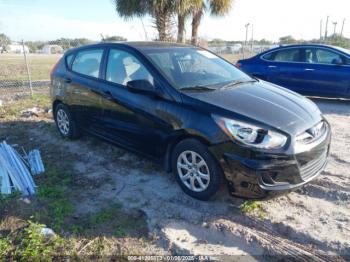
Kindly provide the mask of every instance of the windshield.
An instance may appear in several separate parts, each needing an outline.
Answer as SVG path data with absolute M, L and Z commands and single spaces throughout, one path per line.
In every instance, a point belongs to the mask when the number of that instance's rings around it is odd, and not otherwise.
M 229 63 L 217 56 L 205 50 L 192 47 L 173 47 L 175 48 L 149 49 L 144 51 L 146 55 L 150 58 L 165 75 L 170 82 L 178 89 L 182 89 L 194 87 L 209 87 L 213 89 L 219 88 L 229 83 L 249 81 L 253 79 L 239 70 L 233 65 Z

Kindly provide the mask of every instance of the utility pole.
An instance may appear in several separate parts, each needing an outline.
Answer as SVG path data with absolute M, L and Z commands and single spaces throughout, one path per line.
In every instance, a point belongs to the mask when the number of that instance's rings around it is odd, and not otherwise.
M 343 32 L 345 23 L 345 19 L 343 19 L 341 30 L 340 35 L 341 38 L 343 36 Z
M 253 52 L 253 48 L 254 36 L 254 26 L 252 23 L 251 28 L 251 52 Z
M 321 42 L 322 40 L 322 33 L 323 29 L 322 31 L 323 24 L 323 20 L 321 18 L 320 23 L 320 38 L 319 38 Z
M 324 36 L 325 40 L 326 42 L 327 40 L 328 30 L 328 26 L 329 16 L 327 16 L 325 30 L 325 38 Z
M 334 30 L 333 34 L 333 38 L 337 37 L 336 36 L 336 30 L 337 22 L 333 22 Z
M 245 40 L 244 45 L 242 51 L 243 49 L 243 58 L 245 58 L 244 55 L 244 47 L 245 49 L 247 45 L 248 35 L 248 30 L 250 23 L 246 23 L 248 24 L 245 24 L 245 32 L 246 30 L 245 35 Z

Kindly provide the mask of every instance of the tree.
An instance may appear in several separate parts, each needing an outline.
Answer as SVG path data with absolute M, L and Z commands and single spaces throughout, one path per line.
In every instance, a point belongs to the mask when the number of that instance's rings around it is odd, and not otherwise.
M 284 36 L 279 38 L 279 43 L 282 44 L 292 44 L 297 43 L 297 39 L 296 41 L 292 36 L 288 35 L 289 36 Z
M 127 41 L 127 38 L 125 38 L 121 36 L 107 36 L 102 40 L 107 41 Z
M 0 49 L 1 53 L 5 52 L 7 49 L 9 44 L 11 44 L 11 41 L 9 37 L 2 33 L 0 35 Z
M 154 18 L 154 23 L 159 35 L 159 40 L 164 41 L 169 40 L 171 37 L 170 31 L 172 23 L 171 18 L 175 10 L 175 1 L 169 0 L 115 0 L 115 7 L 118 14 L 125 19 L 128 19 L 136 17 L 141 17 L 147 15 L 147 14 Z
M 180 43 L 184 42 L 185 22 L 189 15 L 194 11 L 200 8 L 203 2 L 203 0 L 176 0 L 175 3 L 175 12 L 177 13 L 178 23 L 177 28 L 178 26 L 177 42 L 181 42 Z
M 192 35 L 191 42 L 194 46 L 198 44 L 198 32 L 199 26 L 201 22 L 202 17 L 205 11 L 209 11 L 211 15 L 217 16 L 221 16 L 226 14 L 230 11 L 233 1 L 234 0 L 203 0 L 201 4 L 196 8 L 192 11 Z

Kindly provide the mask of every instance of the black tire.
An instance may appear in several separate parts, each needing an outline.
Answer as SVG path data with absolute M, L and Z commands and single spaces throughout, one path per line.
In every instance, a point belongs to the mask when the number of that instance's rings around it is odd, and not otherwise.
M 81 133 L 79 129 L 77 124 L 73 118 L 71 113 L 70 112 L 69 108 L 65 105 L 61 103 L 54 108 L 54 118 L 56 125 L 57 128 L 60 134 L 63 138 L 71 139 L 75 139 L 80 137 L 81 135 Z M 68 130 L 69 131 L 65 132 L 60 127 L 58 121 L 59 116 L 60 112 L 66 115 L 68 120 L 69 125 Z
M 184 192 L 194 198 L 201 200 L 207 200 L 216 194 L 222 184 L 224 176 L 221 169 L 213 157 L 208 150 L 206 146 L 199 141 L 195 139 L 185 139 L 176 145 L 172 153 L 172 170 L 175 176 L 178 183 Z M 210 181 L 209 181 L 206 189 L 200 192 L 193 191 L 181 180 L 180 175 L 178 171 L 178 160 L 181 154 L 186 151 L 192 151 L 198 154 L 205 162 L 209 171 Z

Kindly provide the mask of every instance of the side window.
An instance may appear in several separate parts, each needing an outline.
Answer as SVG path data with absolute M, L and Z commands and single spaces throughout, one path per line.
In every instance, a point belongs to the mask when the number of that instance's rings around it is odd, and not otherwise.
M 71 67 L 71 62 L 73 58 L 74 54 L 71 54 L 66 57 L 66 62 L 69 68 Z
M 282 50 L 277 52 L 273 59 L 273 61 L 280 62 L 301 62 L 300 55 L 300 49 L 296 48 L 290 48 L 292 49 L 288 49 Z
M 149 80 L 153 85 L 153 77 L 142 63 L 135 57 L 127 52 L 121 50 L 115 49 L 111 49 L 109 53 L 108 62 L 107 61 L 106 80 L 108 81 L 123 85 L 126 85 L 128 81 L 137 80 Z
M 99 74 L 100 66 L 102 58 L 103 53 L 103 49 L 92 49 L 90 50 L 82 51 L 78 52 L 73 62 L 72 67 L 72 71 L 86 75 L 98 78 Z
M 334 64 L 337 62 L 335 61 L 340 59 L 340 60 L 344 61 L 343 57 L 341 55 L 330 50 L 322 49 L 316 49 L 316 55 L 318 62 L 318 63 L 325 64 Z
M 275 56 L 276 56 L 276 53 L 278 52 L 272 52 L 265 54 L 263 57 L 263 59 L 270 61 L 273 61 Z
M 318 63 L 318 62 L 315 50 L 314 48 L 306 48 L 304 53 L 305 57 L 304 58 L 304 62 L 309 63 Z

